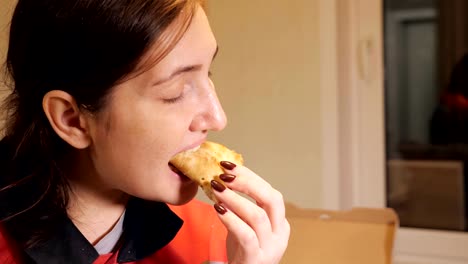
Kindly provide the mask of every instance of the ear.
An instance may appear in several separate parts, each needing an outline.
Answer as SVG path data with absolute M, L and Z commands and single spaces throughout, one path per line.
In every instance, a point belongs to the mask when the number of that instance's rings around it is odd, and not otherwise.
M 84 113 L 82 113 L 73 97 L 69 94 L 63 91 L 58 90 L 54 90 L 48 92 L 43 98 L 43 109 L 52 127 L 59 137 L 75 148 L 79 149 L 83 149 L 89 146 L 91 142 L 88 129 L 88 120 L 84 117 Z

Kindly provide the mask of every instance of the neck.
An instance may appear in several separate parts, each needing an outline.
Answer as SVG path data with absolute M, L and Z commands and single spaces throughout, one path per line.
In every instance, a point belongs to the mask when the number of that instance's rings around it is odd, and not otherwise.
M 101 192 L 89 189 L 79 184 L 75 184 L 71 183 L 71 187 L 72 191 L 70 197 L 70 202 L 67 212 L 69 217 L 74 224 L 89 242 L 94 245 L 109 232 L 111 231 L 122 215 L 125 209 L 128 199 L 128 195 L 119 191 L 107 191 Z
M 119 190 L 111 188 L 100 182 L 92 163 L 83 153 L 74 153 L 78 155 L 68 160 L 74 160 L 74 164 L 69 163 L 67 167 L 72 169 L 68 172 L 70 187 L 69 203 L 67 210 L 68 216 L 74 224 L 89 242 L 94 245 L 96 243 L 109 232 L 110 232 L 122 215 L 125 209 L 129 195 Z

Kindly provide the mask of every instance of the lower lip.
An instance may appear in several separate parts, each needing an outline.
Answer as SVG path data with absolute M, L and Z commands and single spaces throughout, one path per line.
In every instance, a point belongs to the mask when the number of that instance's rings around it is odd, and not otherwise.
M 184 182 L 189 182 L 192 180 L 187 177 L 174 172 L 172 173 L 179 178 Z
M 192 181 L 191 180 L 191 179 L 183 175 L 178 173 L 173 170 L 172 169 L 170 165 L 169 167 L 171 170 L 172 174 L 180 179 L 184 182 Z

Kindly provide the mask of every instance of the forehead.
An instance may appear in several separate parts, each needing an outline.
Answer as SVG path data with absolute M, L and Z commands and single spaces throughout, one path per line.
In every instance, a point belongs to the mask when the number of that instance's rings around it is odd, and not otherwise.
M 207 56 L 211 58 L 216 47 L 217 46 L 216 41 L 211 29 L 206 15 L 204 11 L 201 7 L 198 7 L 187 30 L 179 41 L 166 57 L 162 59 L 158 65 L 162 64 L 185 63 L 200 63 L 205 60 Z
M 154 65 L 149 64 L 147 69 L 123 82 L 116 87 L 129 86 L 146 87 L 147 84 L 155 81 L 158 77 L 163 78 L 170 74 L 171 72 L 180 67 L 196 65 L 204 65 L 211 62 L 213 54 L 216 50 L 217 46 L 216 40 L 211 29 L 206 15 L 202 7 L 197 7 L 190 23 L 187 29 L 174 47 L 167 55 Z M 154 45 L 148 52 L 148 56 L 142 59 L 142 64 L 149 63 L 155 60 L 150 54 L 159 54 L 158 45 Z M 113 89 L 114 92 L 119 89 Z M 171 30 L 170 26 L 167 30 Z

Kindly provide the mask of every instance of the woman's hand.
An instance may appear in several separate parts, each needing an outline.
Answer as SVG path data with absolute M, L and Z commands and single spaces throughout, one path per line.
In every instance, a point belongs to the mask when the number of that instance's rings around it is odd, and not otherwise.
M 274 189 L 265 181 L 253 172 L 245 167 L 236 165 L 229 162 L 220 162 L 226 173 L 220 176 L 228 188 L 214 182 L 211 183 L 215 190 L 215 194 L 220 203 L 215 205 L 215 208 L 218 212 L 220 218 L 228 230 L 227 245 L 227 251 L 229 264 L 274 264 L 279 263 L 287 247 L 290 231 L 290 226 L 285 217 L 285 208 L 283 198 L 280 192 Z M 239 195 L 235 191 L 245 194 L 255 200 L 256 204 Z

